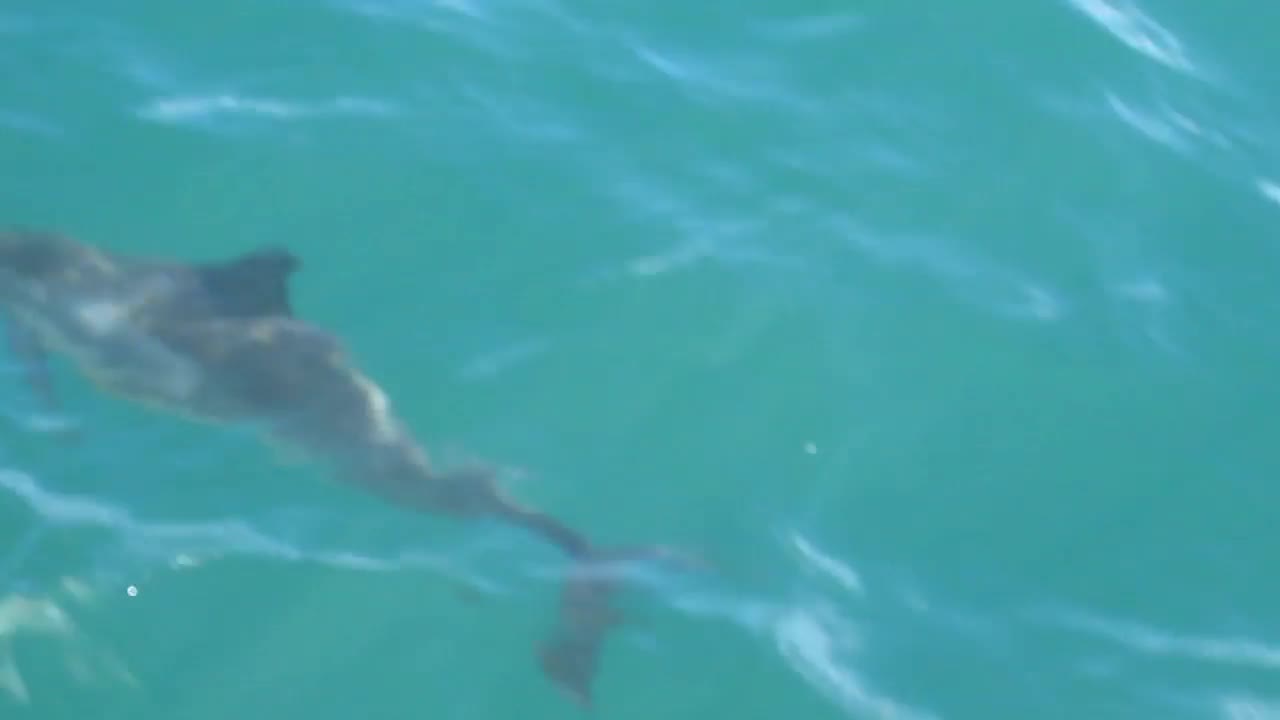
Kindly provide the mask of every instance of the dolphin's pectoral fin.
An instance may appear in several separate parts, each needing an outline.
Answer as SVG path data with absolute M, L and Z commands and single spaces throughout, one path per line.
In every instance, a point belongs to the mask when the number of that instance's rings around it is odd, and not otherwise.
M 292 311 L 288 283 L 289 277 L 300 265 L 299 259 L 291 252 L 278 248 L 268 248 L 245 254 L 226 262 L 200 264 L 196 266 L 202 285 L 220 312 L 227 317 L 243 318 L 273 315 L 292 316 Z
M 8 348 L 19 361 L 24 378 L 41 396 L 43 402 L 52 403 L 56 402 L 48 372 L 48 358 L 44 347 L 36 333 L 27 326 L 6 313 L 2 316 Z
M 49 372 L 49 358 L 44 345 L 33 330 L 9 315 L 4 315 L 4 334 L 10 350 L 18 360 L 19 368 L 27 385 L 40 399 L 41 409 L 49 413 L 60 413 L 61 405 Z
M 41 340 L 30 327 L 7 314 L 0 314 L 3 321 L 4 331 L 9 349 L 18 360 L 24 381 L 37 398 L 42 413 L 51 416 L 62 416 L 63 409 L 53 382 L 49 366 L 48 354 Z M 74 435 L 74 430 L 63 422 L 57 422 L 57 426 L 63 429 L 62 434 L 69 436 Z M 51 417 L 44 420 L 56 420 L 56 417 Z

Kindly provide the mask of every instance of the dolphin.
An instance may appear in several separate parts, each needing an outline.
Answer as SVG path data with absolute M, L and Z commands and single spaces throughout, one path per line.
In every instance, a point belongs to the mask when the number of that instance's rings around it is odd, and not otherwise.
M 598 548 L 586 536 L 551 515 L 517 501 L 498 484 L 492 467 L 474 464 L 446 470 L 435 468 L 409 428 L 398 418 L 385 391 L 359 368 L 338 337 L 299 317 L 292 308 L 288 282 L 302 263 L 287 249 L 270 245 L 221 261 L 185 262 L 111 253 L 58 232 L 18 229 L 0 231 L 0 309 L 11 343 L 41 401 L 58 408 L 46 364 L 52 352 L 69 357 L 83 374 L 104 391 L 174 415 L 211 423 L 252 425 L 271 443 L 289 447 L 329 467 L 338 479 L 388 502 L 413 511 L 462 519 L 496 519 L 517 526 L 548 542 L 577 564 L 561 589 L 557 627 L 537 648 L 540 668 L 552 682 L 585 708 L 593 705 L 592 688 L 605 636 L 620 623 L 620 613 L 609 603 L 617 580 L 589 570 L 601 562 L 641 559 L 690 560 L 690 556 L 664 545 Z

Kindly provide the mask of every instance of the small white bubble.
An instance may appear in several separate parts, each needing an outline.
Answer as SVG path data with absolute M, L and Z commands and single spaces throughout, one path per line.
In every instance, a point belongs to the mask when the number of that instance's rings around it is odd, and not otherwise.
M 131 597 L 136 597 L 138 593 L 136 586 L 130 585 L 127 589 L 127 594 Z
M 817 449 L 816 444 L 812 442 L 809 442 L 804 445 L 804 451 L 808 454 L 813 455 L 817 453 Z

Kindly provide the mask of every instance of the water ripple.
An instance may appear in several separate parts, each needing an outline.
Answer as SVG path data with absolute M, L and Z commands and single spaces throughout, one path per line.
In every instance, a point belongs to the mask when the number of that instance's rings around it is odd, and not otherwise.
M 757 32 L 764 37 L 783 41 L 808 43 L 826 40 L 847 40 L 852 33 L 865 25 L 866 20 L 863 16 L 840 13 L 784 17 L 780 19 L 772 18 L 768 21 L 755 23 Z
M 25 112 L 13 111 L 0 108 L 0 127 L 25 133 L 40 135 L 49 138 L 58 137 L 64 134 L 62 130 L 52 123 Z
M 1125 45 L 1150 58 L 1173 69 L 1191 74 L 1195 69 L 1178 39 L 1170 32 L 1131 3 L 1118 0 L 1070 0 L 1075 7 L 1110 32 Z
M 43 522 L 62 527 L 88 527 L 113 531 L 134 556 L 184 566 L 195 562 L 192 557 L 204 558 L 235 554 L 263 557 L 295 563 L 311 563 L 357 571 L 393 572 L 409 569 L 426 570 L 462 581 L 472 589 L 497 590 L 496 586 L 476 573 L 472 564 L 458 559 L 467 551 L 456 546 L 447 554 L 431 554 L 419 551 L 403 551 L 386 557 L 343 550 L 324 550 L 308 549 L 259 529 L 249 522 L 239 518 L 192 522 L 166 522 L 142 520 L 126 509 L 89 496 L 66 494 L 45 488 L 32 475 L 12 469 L 0 469 L 0 487 L 26 503 Z
M 1117 643 L 1134 651 L 1149 655 L 1182 657 L 1219 663 L 1248 666 L 1260 670 L 1280 672 L 1280 647 L 1253 639 L 1188 635 L 1153 627 L 1142 623 L 1105 618 L 1091 613 L 1072 612 L 1062 614 L 1058 620 L 1066 627 L 1090 633 Z
M 27 504 L 40 519 L 57 527 L 86 526 L 114 531 L 129 548 L 131 556 L 166 560 L 170 567 L 185 568 L 198 564 L 191 554 L 204 557 L 235 553 L 294 562 L 310 562 L 354 571 L 395 572 L 411 567 L 462 577 L 473 591 L 487 584 L 470 567 L 449 557 L 404 553 L 389 558 L 343 550 L 308 550 L 266 532 L 241 519 L 183 523 L 143 521 L 125 508 L 85 495 L 66 494 L 45 487 L 30 475 L 13 469 L 0 469 L 0 488 Z M 860 649 L 852 623 L 833 604 L 822 601 L 767 603 L 739 594 L 716 598 L 683 587 L 664 595 L 670 605 L 690 615 L 723 619 L 758 636 L 770 638 L 782 661 L 852 717 L 891 720 L 924 720 L 934 717 L 875 691 L 854 669 L 845 655 Z M 48 601 L 12 599 L 0 603 L 0 642 L 15 632 L 69 635 L 70 627 L 62 610 Z M 818 547 L 809 539 L 793 533 L 792 544 L 806 564 L 836 581 L 846 590 L 862 594 L 862 580 L 850 565 Z M 16 667 L 0 646 L 0 688 L 24 698 L 27 690 Z
M 856 644 L 852 630 L 836 616 L 812 609 L 796 608 L 782 614 L 777 620 L 774 629 L 777 648 L 793 669 L 853 717 L 887 720 L 929 720 L 933 715 L 902 704 L 873 690 L 839 658 Z
M 861 579 L 855 570 L 847 564 L 817 548 L 813 543 L 798 533 L 793 533 L 791 537 L 792 543 L 801 556 L 817 570 L 836 581 L 840 586 L 852 593 L 859 595 L 865 594 L 865 590 Z
M 1264 197 L 1280 206 L 1280 184 L 1264 178 L 1257 179 L 1257 187 Z
M 30 704 L 33 698 L 20 667 L 14 640 L 18 638 L 39 638 L 50 641 L 58 647 L 67 669 L 83 683 L 103 681 L 134 687 L 139 684 L 127 667 L 114 653 L 92 646 L 76 627 L 71 608 L 83 606 L 95 599 L 93 591 L 79 579 L 64 576 L 56 588 L 49 592 L 37 594 L 15 592 L 0 598 L 0 693 L 6 693 L 17 703 Z
M 681 87 L 690 99 L 705 105 L 715 106 L 726 102 L 741 105 L 748 105 L 771 112 L 786 112 L 793 115 L 815 115 L 821 113 L 825 105 L 817 98 L 803 95 L 792 90 L 797 85 L 784 75 L 782 65 L 762 61 L 753 55 L 722 53 L 718 56 L 661 46 L 656 40 L 643 40 L 634 32 L 619 33 L 621 42 L 629 49 L 635 62 L 652 74 Z
M 207 95 L 185 95 L 156 98 L 144 104 L 135 111 L 141 119 L 161 123 L 199 123 L 223 115 L 245 115 L 287 120 L 318 116 L 342 115 L 372 117 L 384 117 L 394 114 L 395 108 L 391 103 L 375 99 L 347 96 L 337 96 L 327 101 L 310 103 L 271 98 L 257 98 L 228 93 Z
M 1220 698 L 1218 704 L 1221 718 L 1225 720 L 1280 720 L 1280 698 L 1273 698 L 1267 699 L 1241 694 L 1230 694 Z

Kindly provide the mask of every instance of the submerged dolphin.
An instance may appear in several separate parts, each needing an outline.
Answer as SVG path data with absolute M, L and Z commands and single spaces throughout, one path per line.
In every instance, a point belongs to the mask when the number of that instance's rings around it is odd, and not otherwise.
M 45 403 L 57 403 L 45 366 L 47 353 L 60 352 L 72 358 L 82 372 L 105 390 L 172 413 L 216 423 L 252 423 L 271 441 L 291 446 L 330 466 L 338 478 L 395 504 L 417 511 L 463 518 L 495 518 L 526 529 L 584 565 L 608 559 L 679 557 L 678 553 L 660 546 L 599 550 L 581 534 L 550 515 L 519 503 L 501 490 L 491 470 L 475 466 L 442 471 L 429 464 L 425 451 L 394 413 L 385 392 L 357 368 L 336 337 L 297 317 L 290 306 L 288 279 L 300 263 L 287 249 L 265 248 L 223 262 L 185 263 L 114 255 L 60 234 L 20 230 L 0 232 L 0 304 L 13 346 Z M 591 688 L 603 639 L 620 617 L 609 603 L 613 581 L 588 574 L 571 578 L 563 587 L 557 629 L 539 650 L 540 665 L 554 682 L 584 706 L 592 703 Z

